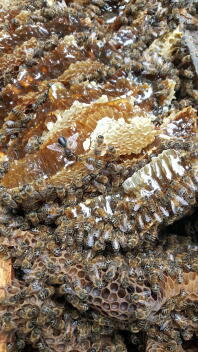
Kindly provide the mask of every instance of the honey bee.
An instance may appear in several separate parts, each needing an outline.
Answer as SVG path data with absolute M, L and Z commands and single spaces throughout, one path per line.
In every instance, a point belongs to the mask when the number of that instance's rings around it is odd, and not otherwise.
M 74 242 L 74 238 L 71 236 L 67 236 L 67 244 L 69 247 L 73 246 Z
M 7 313 L 9 312 L 6 313 L 5 312 L 1 318 L 2 322 L 1 325 L 1 327 L 4 332 L 8 332 L 16 328 L 16 325 L 12 318 L 12 317 L 11 313 Z
M 130 299 L 133 304 L 136 304 L 140 302 L 144 302 L 144 297 L 141 295 L 137 293 L 135 293 L 131 295 Z
M 38 216 L 36 212 L 35 211 L 33 212 L 29 212 L 31 213 L 27 214 L 27 219 L 35 226 L 39 224 L 39 220 L 40 221 Z
M 41 142 L 41 137 L 39 136 L 33 136 L 28 140 L 27 144 L 26 144 L 24 149 L 26 153 L 31 153 L 39 149 Z
M 111 262 L 108 266 L 107 270 L 104 276 L 104 280 L 107 282 L 111 281 L 115 277 L 117 270 L 117 266 L 116 262 Z
M 139 242 L 139 240 L 137 236 L 130 236 L 127 241 L 127 244 L 129 248 L 132 248 L 136 247 Z
M 101 169 L 103 166 L 103 161 L 101 160 L 97 160 L 96 159 L 95 164 L 96 169 Z
M 65 296 L 68 298 L 67 299 L 69 302 L 70 303 L 78 310 L 81 312 L 84 312 L 88 310 L 89 309 L 89 305 L 79 300 L 80 299 L 76 296 L 69 295 Z
M 16 346 L 19 351 L 24 349 L 25 345 L 25 341 L 24 340 L 20 338 L 21 339 L 17 339 L 20 337 L 17 336 L 17 338 Z
M 91 333 L 91 328 L 90 324 L 84 322 L 82 323 L 77 327 L 79 331 L 79 335 L 77 339 L 79 343 L 80 342 L 81 342 L 89 337 Z
M 10 257 L 9 253 L 8 248 L 7 248 L 3 245 L 0 244 L 0 255 L 2 255 L 6 258 L 8 259 Z
M 178 283 L 181 284 L 183 283 L 183 273 L 181 269 L 179 270 L 177 270 L 177 275 L 176 275 Z
M 101 175 L 99 175 L 96 177 L 96 181 L 103 184 L 107 184 L 109 181 L 109 180 L 107 176 L 103 175 L 99 174 Z
M 37 343 L 39 341 L 41 333 L 41 331 L 38 327 L 34 327 L 36 328 L 32 329 L 30 336 L 30 340 L 33 344 L 33 345 Z
M 131 332 L 136 334 L 140 332 L 141 328 L 136 324 L 136 326 L 134 323 L 130 325 L 130 330 Z
M 53 286 L 45 288 L 43 288 L 43 289 L 39 291 L 38 296 L 41 300 L 44 300 L 51 296 L 55 293 L 55 290 Z
M 63 199 L 64 199 L 66 195 L 66 191 L 64 187 L 65 186 L 58 186 L 60 187 L 56 187 L 56 191 L 58 198 L 62 200 Z
M 96 242 L 95 240 L 95 243 L 93 247 L 93 250 L 98 252 L 99 251 L 103 251 L 105 248 L 105 243 L 102 238 L 100 240 L 99 238 Z
M 2 201 L 8 208 L 15 209 L 18 207 L 17 204 L 10 194 L 6 192 L 3 192 L 1 196 L 1 199 Z
M 145 320 L 147 316 L 147 313 L 145 309 L 141 308 L 137 308 L 135 311 L 135 315 L 136 319 L 141 320 L 143 321 L 144 319 L 144 323 L 145 325 Z M 140 324 L 138 324 L 138 327 L 141 328 Z

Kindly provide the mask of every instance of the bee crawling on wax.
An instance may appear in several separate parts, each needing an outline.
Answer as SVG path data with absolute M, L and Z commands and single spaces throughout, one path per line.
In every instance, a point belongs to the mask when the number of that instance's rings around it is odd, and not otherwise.
M 77 157 L 75 155 L 71 150 L 71 149 L 68 148 L 68 146 L 67 139 L 63 136 L 62 136 L 58 138 L 58 144 L 63 148 L 64 152 L 65 155 L 68 160 L 72 160 Z

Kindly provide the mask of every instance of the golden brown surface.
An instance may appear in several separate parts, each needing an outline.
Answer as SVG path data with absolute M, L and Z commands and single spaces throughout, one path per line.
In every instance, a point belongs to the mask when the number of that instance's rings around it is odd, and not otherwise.
M 6 286 L 0 301 L 0 333 L 7 335 L 7 348 L 9 352 L 119 352 L 133 351 L 178 352 L 195 347 L 198 334 L 198 275 L 197 230 L 198 160 L 197 109 L 198 95 L 196 79 L 196 62 L 192 49 L 183 34 L 196 31 L 198 7 L 196 1 L 138 0 L 82 0 L 76 1 L 30 0 L 22 2 L 7 2 L 6 7 L 0 9 L 0 159 L 0 252 L 3 260 L 12 261 L 13 279 Z

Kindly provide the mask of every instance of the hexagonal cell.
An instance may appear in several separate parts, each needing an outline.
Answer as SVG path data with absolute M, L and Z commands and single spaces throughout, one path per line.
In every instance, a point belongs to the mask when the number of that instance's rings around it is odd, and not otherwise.
M 120 309 L 121 311 L 125 311 L 128 310 L 128 303 L 126 302 L 122 302 L 120 305 Z
M 65 264 L 65 259 L 63 258 L 59 258 L 59 263 L 63 265 Z
M 102 298 L 107 299 L 110 294 L 110 293 L 109 289 L 106 288 L 102 290 L 102 295 L 101 293 L 102 297 Z
M 105 310 L 109 310 L 110 309 L 110 305 L 106 303 L 103 303 L 103 307 Z
M 88 286 L 87 284 L 85 288 L 88 294 L 89 293 L 90 293 L 92 289 L 92 286 L 88 284 Z
M 84 288 L 86 285 L 86 280 L 82 279 L 80 281 L 82 287 Z
M 77 264 L 76 266 L 78 269 L 82 269 L 82 265 L 81 264 Z
M 140 286 L 136 286 L 136 291 L 137 293 L 141 293 L 142 292 L 142 288 Z
M 120 317 L 122 320 L 127 320 L 128 318 L 129 317 L 125 314 L 121 314 Z
M 113 292 L 117 292 L 118 288 L 118 284 L 114 282 L 114 284 L 113 282 L 110 286 L 111 291 Z
M 111 305 L 111 309 L 114 310 L 118 310 L 119 308 L 119 303 L 112 303 Z
M 80 271 L 79 270 L 78 275 L 80 278 L 84 278 L 85 276 L 85 272 L 84 271 Z
M 132 304 L 130 304 L 128 308 L 128 312 L 130 313 L 134 312 L 134 308 Z
M 128 293 L 132 294 L 133 292 L 134 294 L 135 290 L 133 286 L 131 286 L 127 287 L 127 289 Z
M 109 303 L 110 302 L 114 302 L 117 301 L 118 298 L 116 293 L 111 293 L 108 298 Z
M 118 312 L 114 311 L 111 311 L 111 315 L 115 317 L 118 316 Z
M 94 297 L 99 296 L 100 296 L 100 290 L 96 288 L 92 290 L 92 294 Z
M 88 297 L 88 302 L 91 303 L 92 303 L 93 299 L 93 298 L 90 294 Z
M 73 268 L 69 270 L 69 274 L 71 275 L 75 275 L 77 273 L 77 269 L 75 268 Z
M 126 293 L 125 289 L 120 288 L 118 291 L 118 295 L 120 298 L 124 298 L 126 294 Z
M 98 298 L 94 298 L 93 301 L 93 303 L 97 305 L 101 305 L 102 301 L 102 299 L 101 299 L 97 297 Z

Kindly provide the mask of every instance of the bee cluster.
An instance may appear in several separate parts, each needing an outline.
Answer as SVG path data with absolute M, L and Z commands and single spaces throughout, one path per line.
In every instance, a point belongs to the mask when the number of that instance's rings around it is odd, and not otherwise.
M 1 47 L 0 70 L 1 89 L 0 94 L 0 259 L 12 261 L 12 283 L 4 288 L 4 297 L 0 302 L 0 330 L 7 338 L 7 351 L 12 352 L 22 351 L 59 352 L 124 352 L 134 350 L 151 352 L 166 351 L 189 351 L 198 337 L 198 296 L 197 215 L 198 177 L 197 102 L 198 94 L 194 67 L 183 37 L 183 26 L 187 25 L 195 31 L 198 11 L 197 1 L 142 1 L 86 0 L 70 1 L 42 0 L 34 1 L 28 0 L 8 9 L 0 8 Z

